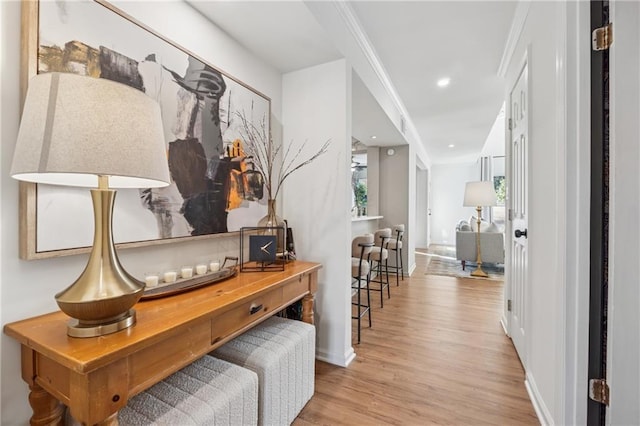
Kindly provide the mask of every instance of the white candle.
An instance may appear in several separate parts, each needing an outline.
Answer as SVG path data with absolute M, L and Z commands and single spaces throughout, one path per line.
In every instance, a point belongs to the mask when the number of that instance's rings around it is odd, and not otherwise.
M 190 266 L 186 266 L 181 268 L 181 277 L 184 278 L 191 278 L 193 274 L 193 268 Z
M 219 262 L 215 261 L 212 261 L 209 266 L 212 273 L 213 272 L 219 271 L 220 267 L 220 266 Z
M 206 273 L 207 271 L 207 266 L 204 264 L 199 264 L 197 265 L 196 266 L 196 274 L 198 275 L 202 275 Z
M 145 282 L 147 287 L 154 287 L 158 285 L 159 277 L 156 275 L 147 275 L 145 278 Z
M 174 271 L 168 271 L 163 274 L 164 279 L 164 282 L 168 283 L 175 282 L 177 277 L 177 273 Z

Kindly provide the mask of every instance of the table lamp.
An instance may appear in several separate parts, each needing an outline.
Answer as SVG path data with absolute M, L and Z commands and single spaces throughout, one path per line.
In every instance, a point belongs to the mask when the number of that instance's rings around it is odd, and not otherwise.
M 29 182 L 91 188 L 95 224 L 93 244 L 88 262 L 80 277 L 70 286 L 55 296 L 58 305 L 62 311 L 71 317 L 66 332 L 71 337 L 91 337 L 112 333 L 135 325 L 135 312 L 132 308 L 142 295 L 145 285 L 125 271 L 118 259 L 112 236 L 112 217 L 116 191 L 111 188 L 147 188 L 167 186 L 170 180 L 159 104 L 139 90 L 109 80 L 64 73 L 38 74 L 30 80 L 26 97 L 10 175 L 16 179 Z
M 479 181 L 475 182 L 467 182 L 465 187 L 464 200 L 463 205 L 466 206 L 476 207 L 477 213 L 476 247 L 477 249 L 477 268 L 469 275 L 479 277 L 488 277 L 488 274 L 482 270 L 481 245 L 480 240 L 480 228 L 482 207 L 489 206 L 495 206 L 497 201 L 497 196 L 492 183 L 488 181 Z

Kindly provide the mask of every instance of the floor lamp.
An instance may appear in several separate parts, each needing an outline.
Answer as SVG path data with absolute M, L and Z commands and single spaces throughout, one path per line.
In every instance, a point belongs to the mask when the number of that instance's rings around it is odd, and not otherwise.
M 61 310 L 72 318 L 66 333 L 73 337 L 92 337 L 111 333 L 134 326 L 136 318 L 133 306 L 142 295 L 146 285 L 129 274 L 119 262 L 112 236 L 112 219 L 116 188 L 148 188 L 166 186 L 170 181 L 160 108 L 157 102 L 139 90 L 105 79 L 62 73 L 44 73 L 30 79 L 10 175 L 19 181 L 91 188 L 95 225 L 93 246 L 87 265 L 78 279 L 70 286 L 56 295 L 56 301 Z
M 465 188 L 464 201 L 463 205 L 467 207 L 476 207 L 477 213 L 476 245 L 477 253 L 477 268 L 471 272 L 471 276 L 480 277 L 488 277 L 488 274 L 482 270 L 481 244 L 480 235 L 480 229 L 482 208 L 488 206 L 496 206 L 497 198 L 492 182 L 486 181 L 478 181 L 476 182 L 467 182 Z

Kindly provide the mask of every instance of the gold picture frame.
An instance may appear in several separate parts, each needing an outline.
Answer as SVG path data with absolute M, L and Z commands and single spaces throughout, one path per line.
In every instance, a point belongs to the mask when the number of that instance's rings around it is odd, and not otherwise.
M 21 65 L 21 94 L 24 101 L 29 79 L 37 73 L 50 71 L 77 72 L 118 81 L 121 75 L 105 77 L 105 52 L 119 60 L 123 58 L 136 66 L 152 64 L 155 73 L 162 73 L 162 85 L 153 93 L 146 85 L 139 88 L 152 96 L 157 96 L 162 108 L 167 86 L 171 87 L 171 110 L 178 110 L 176 121 L 191 113 L 187 131 L 184 123 L 171 123 L 181 130 L 167 138 L 169 164 L 176 148 L 187 146 L 205 151 L 207 171 L 197 177 L 200 193 L 179 183 L 180 173 L 173 174 L 171 192 L 164 192 L 162 196 L 140 192 L 138 196 L 143 207 L 130 203 L 126 205 L 132 211 L 145 210 L 129 229 L 128 234 L 137 235 L 131 240 L 121 239 L 115 234 L 117 248 L 124 248 L 173 243 L 237 234 L 241 227 L 254 225 L 266 212 L 261 180 L 256 178 L 250 159 L 245 157 L 239 132 L 231 132 L 235 114 L 250 112 L 254 124 L 270 129 L 271 99 L 260 92 L 232 77 L 104 0 L 88 2 L 41 2 L 37 0 L 22 0 Z M 51 226 L 56 217 L 51 202 L 60 198 L 73 203 L 75 199 L 62 189 L 20 182 L 19 210 L 20 254 L 21 259 L 38 259 L 90 252 L 91 240 L 83 230 L 83 242 L 76 241 L 65 231 L 69 226 Z M 109 31 L 87 37 L 93 40 L 110 37 L 125 31 L 138 34 L 128 38 L 128 44 L 148 43 L 148 48 L 137 46 L 135 50 L 147 52 L 147 56 L 137 57 L 128 53 L 123 42 L 121 51 L 112 38 L 102 42 L 85 42 L 81 39 L 64 39 L 64 44 L 52 42 L 56 24 L 51 24 L 51 11 L 41 15 L 42 8 L 62 8 L 63 13 L 72 14 L 81 7 L 91 9 L 91 13 L 82 12 L 82 18 L 100 21 L 87 26 L 97 31 L 105 19 L 110 20 Z M 100 55 L 100 75 L 95 75 L 94 63 L 58 63 L 60 57 L 68 58 L 67 50 L 75 48 L 78 52 L 78 46 L 93 53 L 89 57 Z M 189 84 L 194 75 L 223 87 L 218 99 Z M 204 109 L 210 114 L 217 107 L 217 130 L 215 143 L 206 138 L 207 131 L 196 126 L 212 128 L 212 123 L 201 124 L 205 119 Z M 185 67 L 167 65 L 157 57 L 179 57 Z M 172 196 L 161 214 L 149 203 Z M 117 229 L 118 201 L 116 201 L 113 229 Z M 158 238 L 147 238 L 153 231 L 154 225 L 158 230 Z M 229 229 L 227 216 L 233 214 L 233 229 Z M 46 199 L 47 214 L 43 214 L 42 199 Z M 65 208 L 65 214 L 74 215 L 74 208 Z M 158 218 L 168 214 L 174 216 L 168 220 Z M 77 212 L 76 217 L 85 218 L 85 212 Z M 66 16 L 63 26 L 74 20 Z M 184 168 L 190 173 L 198 168 Z M 72 33 L 65 27 L 64 34 Z M 136 198 L 129 194 L 128 201 Z M 196 207 L 189 203 L 200 202 Z M 144 73 L 138 69 L 138 77 Z M 224 204 L 224 216 L 220 215 Z M 195 179 L 191 176 L 185 182 Z

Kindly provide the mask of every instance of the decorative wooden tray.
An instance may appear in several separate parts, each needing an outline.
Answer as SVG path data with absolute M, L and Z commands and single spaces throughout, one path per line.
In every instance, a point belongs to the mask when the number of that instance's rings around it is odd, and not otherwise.
M 189 278 L 179 279 L 171 283 L 162 283 L 155 287 L 146 288 L 140 300 L 146 300 L 165 297 L 189 291 L 216 283 L 236 275 L 238 271 L 238 258 L 226 256 L 220 270 L 215 272 L 211 272 Z M 226 266 L 228 261 L 233 264 Z

